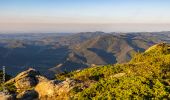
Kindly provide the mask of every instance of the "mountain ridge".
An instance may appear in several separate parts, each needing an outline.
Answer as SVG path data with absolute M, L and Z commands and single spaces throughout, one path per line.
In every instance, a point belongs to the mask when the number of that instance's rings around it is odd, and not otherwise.
M 168 32 L 163 33 L 159 32 L 147 33 L 115 33 L 93 32 L 83 32 L 85 33 L 71 34 L 63 34 L 65 35 L 57 34 L 42 34 L 44 35 L 39 34 L 15 35 L 16 34 L 10 35 L 0 35 L 0 66 L 7 66 L 7 72 L 13 75 L 15 75 L 20 72 L 27 69 L 28 67 L 32 67 L 36 69 L 41 69 L 40 72 L 44 74 L 48 74 L 46 73 L 47 69 L 51 74 L 51 68 L 53 72 L 72 71 L 89 67 L 92 65 L 104 65 L 118 63 L 123 63 L 129 61 L 134 54 L 138 52 L 142 52 L 150 46 L 160 42 L 170 42 Z

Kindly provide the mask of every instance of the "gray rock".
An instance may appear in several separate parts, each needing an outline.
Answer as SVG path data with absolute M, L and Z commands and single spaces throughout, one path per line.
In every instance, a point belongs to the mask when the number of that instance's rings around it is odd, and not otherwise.
M 38 93 L 36 91 L 32 90 L 28 90 L 24 91 L 21 93 L 17 95 L 17 99 L 20 100 L 39 100 L 37 99 L 38 97 Z

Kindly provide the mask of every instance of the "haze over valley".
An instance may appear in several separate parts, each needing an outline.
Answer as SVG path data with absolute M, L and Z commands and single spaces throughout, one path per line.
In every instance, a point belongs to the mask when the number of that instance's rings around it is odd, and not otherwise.
M 124 63 L 130 60 L 133 55 L 138 52 L 142 52 L 151 46 L 157 43 L 163 42 L 170 43 L 170 38 L 169 32 L 154 32 L 146 33 L 148 32 L 134 33 L 115 33 L 93 32 L 84 32 L 80 33 L 61 33 L 63 34 L 55 33 L 42 33 L 38 34 L 33 33 L 21 34 L 0 34 L 0 65 L 2 66 L 6 66 L 8 74 L 15 75 L 20 72 L 29 68 L 30 67 L 34 68 L 38 70 L 43 74 L 48 75 L 48 70 L 57 73 L 66 71 L 68 72 L 76 70 L 83 69 L 89 67 L 93 65 L 103 65 L 119 63 Z

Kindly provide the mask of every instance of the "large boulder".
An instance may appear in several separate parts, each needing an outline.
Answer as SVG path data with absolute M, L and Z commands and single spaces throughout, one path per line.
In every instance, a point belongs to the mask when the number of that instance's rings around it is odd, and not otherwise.
M 27 70 L 22 72 L 16 76 L 16 77 L 12 79 L 7 82 L 6 83 L 6 84 L 13 83 L 14 83 L 15 87 L 17 88 L 17 92 L 22 92 L 26 90 L 28 90 L 35 86 L 40 82 L 43 81 L 47 81 L 48 79 L 40 75 L 40 73 L 34 69 L 31 68 Z
M 33 77 L 26 77 L 21 79 L 17 81 L 16 81 L 15 85 L 18 91 L 19 90 L 25 90 L 30 88 L 34 86 L 38 83 L 36 79 Z
M 47 81 L 41 82 L 35 87 L 35 92 L 36 90 L 39 95 L 40 100 L 41 99 L 50 100 L 54 100 L 58 99 L 56 100 L 60 99 L 58 100 L 62 99 L 63 100 L 68 99 L 68 96 L 70 89 L 71 91 L 72 87 L 73 89 L 76 83 L 76 81 L 68 78 L 69 79 L 65 79 L 67 80 L 61 82 L 56 80 L 51 81 Z
M 59 82 L 55 81 L 45 81 L 47 82 L 43 81 L 45 82 L 41 82 L 35 87 L 35 91 L 37 91 L 39 95 L 40 98 L 45 98 L 46 97 L 50 98 L 54 97 L 56 91 L 55 90 L 56 84 Z

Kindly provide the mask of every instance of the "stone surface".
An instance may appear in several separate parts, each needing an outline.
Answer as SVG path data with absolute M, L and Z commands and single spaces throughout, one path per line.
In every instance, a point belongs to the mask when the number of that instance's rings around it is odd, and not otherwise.
M 32 90 L 28 90 L 24 91 L 21 93 L 17 95 L 17 99 L 22 100 L 38 100 L 38 93 L 36 91 Z
M 12 79 L 7 82 L 6 83 L 6 84 L 13 83 L 14 83 L 14 84 L 16 87 L 17 88 L 17 92 L 20 92 L 18 93 L 25 91 L 25 90 L 29 90 L 34 87 L 40 82 L 45 81 L 49 80 L 48 79 L 40 75 L 40 73 L 34 69 L 31 68 L 27 70 L 22 72 L 16 76 L 16 77 Z
M 74 88 L 76 86 L 75 84 L 79 81 L 76 81 L 72 79 L 68 78 L 64 81 L 53 80 L 49 80 L 46 78 L 40 75 L 39 72 L 33 69 L 29 69 L 19 74 L 14 78 L 10 80 L 5 84 L 7 84 L 13 82 L 17 89 L 16 95 L 17 93 L 17 99 L 22 100 L 36 100 L 37 98 L 41 100 L 65 100 L 69 98 L 69 94 L 70 90 Z
M 17 89 L 24 90 L 30 88 L 34 86 L 38 83 L 36 79 L 32 77 L 26 77 L 21 79 L 17 81 L 16 81 L 15 85 Z
M 37 70 L 30 68 L 27 70 L 22 72 L 15 77 L 15 81 L 19 80 L 26 77 L 34 77 L 38 75 L 40 75 L 40 74 Z
M 35 87 L 35 91 L 37 91 L 39 95 L 39 97 L 46 97 L 47 96 L 51 98 L 52 97 L 55 95 L 55 88 L 57 83 L 55 82 L 57 81 L 45 81 L 47 82 L 43 81 L 45 82 L 41 82 Z
M 14 99 L 13 95 L 4 93 L 5 92 L 0 92 L 0 100 L 14 100 Z
M 125 73 L 118 73 L 114 75 L 111 77 L 119 78 L 117 77 L 121 77 L 127 74 Z
M 55 80 L 51 81 L 41 82 L 35 87 L 35 92 L 36 90 L 39 95 L 39 98 L 46 98 L 48 100 L 63 99 L 68 99 L 68 94 L 71 89 L 74 88 L 74 87 L 76 83 L 76 81 L 71 79 L 67 79 L 64 81 L 60 82 Z

